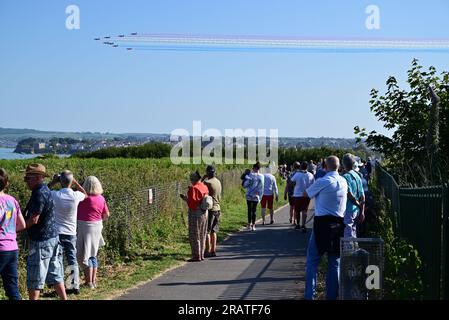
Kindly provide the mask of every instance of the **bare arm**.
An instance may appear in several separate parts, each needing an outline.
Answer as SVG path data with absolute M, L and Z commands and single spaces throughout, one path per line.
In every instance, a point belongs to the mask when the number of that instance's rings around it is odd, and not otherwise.
M 40 216 L 40 213 L 36 213 L 32 215 L 31 218 L 26 221 L 26 228 L 28 229 L 37 224 Z
M 107 221 L 109 219 L 110 215 L 109 209 L 108 211 L 104 212 L 102 215 L 102 217 L 103 221 Z
M 76 187 L 77 191 L 78 191 L 82 192 L 85 196 L 86 199 L 88 197 L 88 195 L 84 188 L 80 185 L 76 179 L 73 179 L 73 185 Z
M 275 178 L 274 182 L 274 186 L 276 201 L 278 201 L 278 188 L 277 183 Z
M 16 232 L 19 232 L 25 229 L 26 227 L 26 223 L 22 214 L 20 212 L 17 216 L 16 227 Z
M 352 202 L 357 206 L 360 208 L 360 205 L 358 201 L 351 192 L 348 191 L 347 195 L 348 199 Z
M 51 188 L 59 182 L 59 175 L 55 174 L 57 175 L 54 175 L 51 181 L 47 184 L 48 188 Z
M 361 200 L 360 213 L 358 217 L 359 223 L 363 223 L 363 222 L 365 219 L 364 210 L 365 212 L 365 195 L 363 194 L 361 198 Z

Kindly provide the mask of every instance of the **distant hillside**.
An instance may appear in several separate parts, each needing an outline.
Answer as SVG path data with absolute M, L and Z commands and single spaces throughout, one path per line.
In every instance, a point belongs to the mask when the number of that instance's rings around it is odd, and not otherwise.
M 17 152 L 30 153 L 56 153 L 60 152 L 69 153 L 85 152 L 94 151 L 109 147 L 125 147 L 142 145 L 149 142 L 160 142 L 165 143 L 169 142 L 170 134 L 136 133 L 127 133 L 75 132 L 44 131 L 28 129 L 0 128 L 0 147 L 17 148 Z M 325 137 L 279 137 L 278 145 L 282 148 L 314 148 L 327 147 L 341 149 L 353 149 L 359 145 L 355 139 Z M 67 142 L 71 140 L 77 141 Z M 28 140 L 35 139 L 36 141 Z M 43 145 L 36 145 L 40 143 Z
M 17 142 L 25 138 L 49 139 L 54 138 L 69 138 L 81 140 L 82 139 L 99 140 L 106 139 L 123 138 L 132 137 L 145 140 L 145 138 L 150 138 L 160 140 L 169 139 L 169 134 L 136 133 L 123 133 L 119 134 L 106 132 L 107 133 L 95 132 L 71 132 L 49 131 L 43 131 L 31 129 L 0 128 L 0 144 L 4 141 L 13 141 Z
M 0 135 L 7 134 L 30 134 L 39 133 L 43 131 L 40 131 L 32 129 L 24 129 L 6 128 L 1 128 L 0 126 Z

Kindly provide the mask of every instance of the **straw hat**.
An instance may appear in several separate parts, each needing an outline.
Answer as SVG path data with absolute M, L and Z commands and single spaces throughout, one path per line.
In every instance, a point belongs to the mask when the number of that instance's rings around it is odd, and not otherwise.
M 27 166 L 25 170 L 21 170 L 21 172 L 25 172 L 25 176 L 36 175 L 40 175 L 46 177 L 50 176 L 46 173 L 46 167 L 41 164 L 31 164 Z

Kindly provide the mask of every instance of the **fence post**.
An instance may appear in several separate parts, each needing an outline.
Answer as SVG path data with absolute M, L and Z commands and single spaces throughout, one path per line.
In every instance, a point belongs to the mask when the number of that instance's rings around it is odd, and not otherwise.
M 221 175 L 221 179 L 222 191 L 222 197 L 224 197 L 224 195 L 225 191 L 224 193 L 225 187 L 224 178 L 224 174 L 222 171 Z

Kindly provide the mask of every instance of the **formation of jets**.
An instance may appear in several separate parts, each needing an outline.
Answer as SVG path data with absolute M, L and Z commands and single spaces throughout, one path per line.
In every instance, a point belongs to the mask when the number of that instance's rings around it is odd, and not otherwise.
M 119 47 L 119 45 L 109 41 L 106 41 L 102 43 L 106 45 L 111 45 L 113 47 Z M 123 34 L 119 34 L 118 36 L 119 38 L 123 38 L 126 36 Z M 104 39 L 111 39 L 111 36 L 105 36 Z M 134 36 L 137 35 L 137 32 L 134 32 L 130 34 Z M 96 41 L 102 40 L 100 39 L 102 38 L 97 38 L 99 37 L 93 39 Z M 126 50 L 131 50 L 134 48 L 128 47 L 127 46 Z

